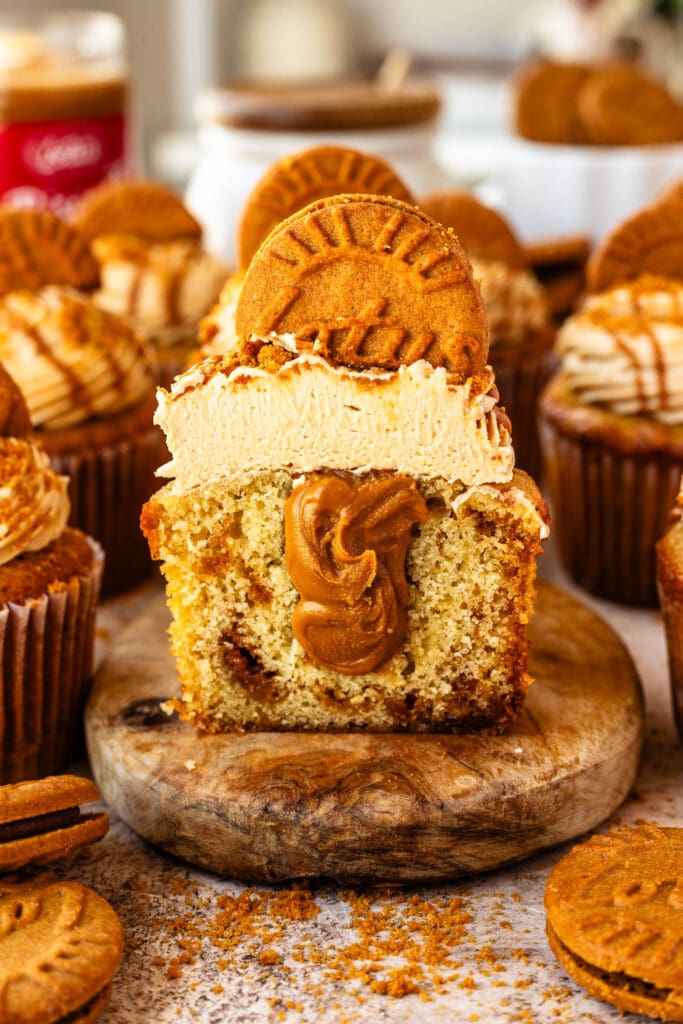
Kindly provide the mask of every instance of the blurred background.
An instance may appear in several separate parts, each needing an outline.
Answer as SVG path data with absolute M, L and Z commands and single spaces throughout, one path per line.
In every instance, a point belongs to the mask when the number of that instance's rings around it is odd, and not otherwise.
M 589 154 L 579 147 L 522 145 L 513 136 L 513 89 L 521 67 L 536 56 L 596 63 L 615 58 L 637 61 L 683 98 L 683 0 L 420 0 L 126 0 L 109 0 L 103 8 L 88 0 L 71 0 L 66 17 L 62 0 L 0 0 L 0 195 L 13 205 L 49 205 L 66 216 L 79 195 L 102 179 L 145 173 L 179 190 L 204 226 L 209 248 L 233 261 L 236 220 L 247 196 L 267 167 L 296 151 L 330 141 L 377 154 L 394 165 L 417 197 L 452 184 L 477 190 L 481 198 L 506 211 L 525 237 L 571 231 L 599 235 L 683 171 L 683 144 L 646 153 L 595 146 Z M 322 81 L 355 82 L 350 92 L 316 91 Z M 587 201 L 557 202 L 557 195 L 588 197 Z
M 411 53 L 414 70 L 435 76 L 443 97 L 435 150 L 449 176 L 462 184 L 482 181 L 503 157 L 498 144 L 508 134 L 508 99 L 510 79 L 517 65 L 533 54 L 544 53 L 562 57 L 602 57 L 611 52 L 639 53 L 680 91 L 683 84 L 683 7 L 675 0 L 484 0 L 460 2 L 449 0 L 275 0 L 111 0 L 103 6 L 84 0 L 61 3 L 49 0 L 0 0 L 0 13 L 53 11 L 68 8 L 108 10 L 121 16 L 126 28 L 126 51 L 131 68 L 147 172 L 182 187 L 196 159 L 195 114 L 197 96 L 205 86 L 233 77 L 301 77 L 358 72 L 373 73 L 388 50 L 398 47 Z

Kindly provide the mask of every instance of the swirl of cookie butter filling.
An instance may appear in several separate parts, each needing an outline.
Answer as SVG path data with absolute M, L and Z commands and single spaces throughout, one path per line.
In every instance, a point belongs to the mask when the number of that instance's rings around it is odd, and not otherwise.
M 152 391 L 156 378 L 155 356 L 149 344 L 140 340 L 126 322 L 96 307 L 89 299 L 67 288 L 49 286 L 38 292 L 11 292 L 0 298 L 0 359 L 20 386 L 26 400 L 34 428 L 54 430 L 75 426 L 91 418 L 112 415 L 136 404 Z
M 186 336 L 189 328 L 194 328 L 215 302 L 228 275 L 228 268 L 224 263 L 203 249 L 197 240 L 186 238 L 154 243 L 126 235 L 105 235 L 93 241 L 93 250 L 101 266 L 101 287 L 94 297 L 99 306 L 117 315 L 128 317 L 142 335 L 153 339 L 159 346 L 171 345 Z
M 285 561 L 290 578 L 302 597 L 291 618 L 294 635 L 314 663 L 348 675 L 364 674 L 380 667 L 400 647 L 405 631 L 408 588 L 404 563 L 413 525 L 427 520 L 427 507 L 412 478 L 398 474 L 362 483 L 331 474 L 317 475 L 293 491 L 285 505 Z
M 486 260 L 473 258 L 471 262 L 474 276 L 479 285 L 486 310 L 490 333 L 489 343 L 492 348 L 499 344 L 523 342 L 533 335 L 546 329 L 550 323 L 550 307 L 543 287 L 529 270 L 512 267 L 501 261 Z
M 27 439 L 21 438 L 1 437 L 0 442 L 0 564 L 4 564 L 24 553 L 43 549 L 63 532 L 69 517 L 68 478 L 57 474 L 50 465 L 48 456 L 39 445 Z
M 556 350 L 561 359 L 563 374 L 570 389 L 582 402 L 603 406 L 618 415 L 648 415 L 668 425 L 683 423 L 683 284 L 669 279 L 645 276 L 589 298 L 580 311 L 567 320 L 558 334 Z

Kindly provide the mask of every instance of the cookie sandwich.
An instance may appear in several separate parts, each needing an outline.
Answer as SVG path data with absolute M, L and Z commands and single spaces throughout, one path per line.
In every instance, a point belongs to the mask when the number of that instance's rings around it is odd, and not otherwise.
M 123 952 L 123 933 L 119 917 L 109 903 L 92 890 L 77 882 L 64 880 L 43 873 L 35 877 L 0 876 L 0 1010 L 4 1024 L 91 1024 L 100 1017 L 109 1002 L 113 981 Z
M 83 806 L 99 800 L 99 793 L 94 783 L 85 778 L 69 775 L 58 775 L 0 786 L 0 872 L 12 871 L 31 866 L 41 865 L 68 857 L 75 851 L 100 839 L 108 832 L 109 817 L 104 811 L 87 811 Z
M 466 256 L 453 234 L 410 205 L 387 197 L 355 195 L 322 199 L 276 227 L 251 261 L 236 311 L 237 350 L 199 363 L 160 395 L 157 421 L 165 431 L 172 460 L 159 471 L 170 480 L 146 505 L 141 520 L 153 554 L 162 564 L 173 621 L 171 629 L 182 687 L 180 714 L 207 731 L 250 729 L 502 730 L 515 718 L 528 687 L 526 624 L 532 612 L 536 556 L 549 527 L 546 508 L 531 478 L 515 470 L 509 422 L 500 407 L 488 356 L 486 313 Z
M 545 891 L 548 941 L 565 971 L 592 995 L 615 1006 L 619 1011 L 643 1014 L 664 1021 L 683 1021 L 683 829 L 646 826 L 616 829 L 608 835 L 597 835 L 572 849 L 552 870 Z

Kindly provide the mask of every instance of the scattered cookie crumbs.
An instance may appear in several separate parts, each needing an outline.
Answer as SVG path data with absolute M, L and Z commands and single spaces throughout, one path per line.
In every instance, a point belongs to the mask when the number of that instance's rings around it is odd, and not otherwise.
M 198 978 L 197 994 L 213 992 L 221 1007 L 234 993 L 258 991 L 274 1022 L 307 1024 L 334 1011 L 335 997 L 345 996 L 335 1012 L 334 1024 L 357 1024 L 360 1014 L 377 1015 L 382 1001 L 406 1002 L 405 1008 L 387 1010 L 396 1021 L 425 1020 L 438 1024 L 448 1019 L 445 1000 L 459 991 L 465 1013 L 462 1020 L 500 1020 L 502 1024 L 537 1024 L 538 1017 L 526 1014 L 527 1004 L 547 1016 L 563 1024 L 571 1024 L 572 999 L 557 987 L 538 985 L 535 963 L 542 963 L 539 946 L 522 947 L 526 895 L 499 892 L 482 897 L 466 882 L 454 890 L 345 889 L 296 883 L 285 886 L 243 888 L 230 882 L 218 893 L 213 885 L 169 869 L 150 887 L 131 885 L 128 892 L 132 914 L 145 920 L 144 931 L 153 928 L 161 955 L 147 961 L 166 980 L 173 1013 L 177 1002 L 190 1011 L 186 1001 Z M 426 1016 L 418 1016 L 420 1002 L 430 1006 Z M 500 927 L 501 920 L 512 924 L 512 931 Z M 231 985 L 220 984 L 228 976 Z
M 184 766 L 188 771 L 192 771 L 196 770 L 197 765 L 195 760 L 190 759 L 184 762 Z

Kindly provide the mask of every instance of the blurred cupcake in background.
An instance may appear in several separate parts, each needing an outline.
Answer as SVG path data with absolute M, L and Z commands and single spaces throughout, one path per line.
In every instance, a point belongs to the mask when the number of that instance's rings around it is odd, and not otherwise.
M 471 261 L 475 277 L 478 281 L 488 318 L 490 334 L 489 360 L 494 369 L 501 400 L 512 422 L 516 464 L 535 478 L 540 478 L 541 460 L 536 419 L 538 397 L 551 372 L 550 354 L 555 334 L 549 302 L 542 286 L 528 267 L 525 252 L 508 223 L 499 213 L 465 192 L 447 191 L 422 197 L 418 203 L 422 210 L 453 230 Z
M 48 456 L 36 438 L 31 436 L 29 412 L 15 383 L 0 365 L 0 673 L 3 713 L 0 717 L 0 782 L 4 783 L 51 774 L 62 769 L 82 753 L 82 712 L 92 668 L 95 610 L 100 587 L 104 557 L 99 545 L 80 531 L 66 526 L 69 516 L 68 480 L 51 468 Z
M 175 195 L 155 182 L 108 182 L 88 193 L 74 212 L 74 222 L 90 243 L 100 269 L 101 283 L 93 298 L 107 312 L 128 318 L 138 334 L 155 346 L 159 365 L 159 383 L 169 386 L 176 374 L 185 368 L 188 352 L 195 347 L 199 322 L 216 301 L 229 272 L 226 264 L 203 249 L 201 227 Z
M 525 254 L 530 268 L 543 287 L 554 319 L 559 323 L 571 313 L 579 302 L 585 290 L 585 271 L 591 248 L 591 240 L 585 235 L 568 235 L 540 239 L 525 245 Z
M 24 392 L 32 426 L 56 470 L 70 478 L 71 524 L 84 530 L 101 543 L 108 555 L 103 591 L 111 593 L 133 585 L 151 570 L 151 563 L 138 524 L 140 508 L 155 488 L 154 470 L 166 458 L 162 435 L 153 425 L 157 368 L 153 350 L 123 320 L 97 307 L 87 293 L 75 289 L 84 286 L 84 274 L 74 269 L 81 263 L 91 269 L 82 255 L 88 248 L 79 233 L 51 216 L 27 210 L 0 214 L 0 239 L 7 243 L 0 286 L 0 358 Z
M 656 548 L 656 564 L 658 595 L 665 628 L 673 709 L 679 736 L 683 742 L 683 515 L 683 489 L 678 494 L 676 505 L 671 517 L 671 525 L 665 534 L 658 542 Z
M 650 605 L 656 604 L 655 543 L 666 528 L 670 508 L 677 493 L 683 468 L 683 281 L 645 274 L 589 297 L 581 310 L 569 318 L 559 331 L 556 348 L 561 370 L 544 391 L 539 408 L 545 460 L 545 478 L 553 508 L 555 533 L 566 567 L 579 584 L 602 596 L 629 604 Z

